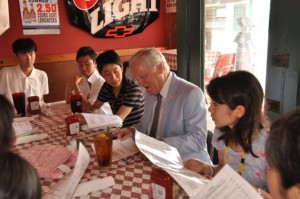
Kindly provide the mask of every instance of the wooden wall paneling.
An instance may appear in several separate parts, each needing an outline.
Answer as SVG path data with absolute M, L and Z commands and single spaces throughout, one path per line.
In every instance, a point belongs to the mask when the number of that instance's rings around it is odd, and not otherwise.
M 167 13 L 166 16 L 166 34 L 167 44 L 169 49 L 176 49 L 177 47 L 177 25 L 176 13 Z

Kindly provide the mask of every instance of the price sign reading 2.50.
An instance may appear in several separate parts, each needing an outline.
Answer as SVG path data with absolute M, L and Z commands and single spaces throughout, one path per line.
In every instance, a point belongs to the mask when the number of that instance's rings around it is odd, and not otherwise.
M 57 5 L 55 4 L 46 3 L 44 4 L 39 3 L 35 4 L 37 5 L 37 12 L 48 12 L 46 13 L 51 12 L 56 12 L 57 10 Z

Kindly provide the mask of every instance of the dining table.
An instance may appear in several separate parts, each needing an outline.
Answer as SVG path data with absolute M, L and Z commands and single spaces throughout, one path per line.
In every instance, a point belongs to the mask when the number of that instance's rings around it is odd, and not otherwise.
M 101 169 L 98 165 L 95 154 L 91 146 L 94 137 L 99 131 L 90 131 L 84 133 L 86 134 L 84 145 L 89 153 L 90 157 L 90 161 L 79 183 L 83 183 L 91 180 L 104 178 L 110 176 L 114 179 L 115 185 L 108 188 L 90 193 L 86 195 L 77 198 L 131 198 L 149 198 L 149 189 L 151 182 L 151 175 L 152 169 L 159 168 L 148 160 L 145 160 L 140 152 L 117 161 L 112 162 L 112 166 L 106 169 Z M 55 145 L 68 146 L 67 131 L 65 120 L 67 116 L 72 114 L 71 111 L 70 105 L 66 104 L 64 100 L 60 102 L 48 103 L 50 114 L 47 116 L 41 114 L 31 122 L 33 128 L 39 129 L 37 133 L 47 133 L 49 137 L 45 139 L 24 144 L 20 144 L 13 147 L 13 151 L 19 153 L 36 145 L 50 144 Z M 64 178 L 51 179 L 49 178 L 41 178 L 42 192 L 44 194 L 48 192 L 54 186 Z M 182 196 L 187 196 L 182 189 Z
M 115 180 L 115 185 L 104 190 L 93 192 L 81 198 L 149 198 L 148 194 L 149 186 L 151 183 L 150 175 L 153 168 L 157 167 L 149 161 L 143 159 L 140 153 L 132 155 L 120 160 L 113 162 L 110 168 L 106 169 L 101 169 L 98 165 L 95 154 L 91 146 L 94 136 L 98 133 L 96 131 L 85 132 L 86 137 L 85 146 L 90 155 L 90 161 L 80 181 L 80 183 L 89 181 L 95 179 L 104 178 L 110 176 Z M 72 114 L 70 106 L 63 101 L 58 103 L 49 103 L 51 115 L 47 116 L 41 114 L 32 121 L 31 124 L 33 127 L 38 129 L 38 133 L 47 133 L 49 137 L 46 139 L 41 140 L 24 144 L 20 144 L 13 147 L 13 151 L 19 153 L 36 145 L 50 144 L 55 145 L 68 146 L 67 131 L 65 120 L 67 116 Z M 62 180 L 62 178 L 52 179 L 41 178 L 42 190 L 43 194 L 47 193 L 54 186 Z

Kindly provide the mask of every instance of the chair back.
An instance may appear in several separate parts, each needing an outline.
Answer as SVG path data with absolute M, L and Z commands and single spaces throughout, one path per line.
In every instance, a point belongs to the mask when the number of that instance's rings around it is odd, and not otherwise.
M 208 152 L 212 160 L 212 148 L 213 150 L 212 141 L 213 133 L 209 130 L 208 129 L 207 136 L 207 146 Z
M 216 77 L 218 77 L 226 74 L 230 72 L 231 71 L 233 71 L 233 67 L 235 62 L 235 53 L 231 53 L 227 54 L 224 54 L 220 56 L 218 61 L 215 67 L 215 68 L 212 79 Z
M 214 165 L 218 164 L 219 160 L 218 159 L 218 150 L 217 152 L 216 148 L 213 147 L 212 142 L 213 133 L 209 130 L 208 129 L 207 138 L 207 146 L 208 152 L 210 156 L 211 160 Z

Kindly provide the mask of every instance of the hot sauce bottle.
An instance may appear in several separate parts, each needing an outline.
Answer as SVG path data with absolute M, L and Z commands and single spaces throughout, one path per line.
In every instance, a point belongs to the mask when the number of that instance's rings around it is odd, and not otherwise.
M 35 115 L 40 113 L 41 111 L 39 101 L 39 97 L 37 96 L 32 96 L 27 98 L 28 102 L 28 110 L 31 115 Z
M 151 179 L 152 197 L 150 198 L 157 199 L 170 199 L 175 198 L 178 194 L 178 186 L 170 175 L 165 171 L 161 169 L 154 169 L 151 173 Z
M 77 113 L 81 113 L 82 111 L 82 96 L 79 94 L 74 94 L 76 95 L 71 95 L 70 98 L 71 109 L 73 114 Z
M 80 131 L 80 118 L 78 114 L 74 114 L 74 115 L 67 116 L 65 119 L 65 121 L 67 128 L 67 136 L 73 136 L 79 133 Z

